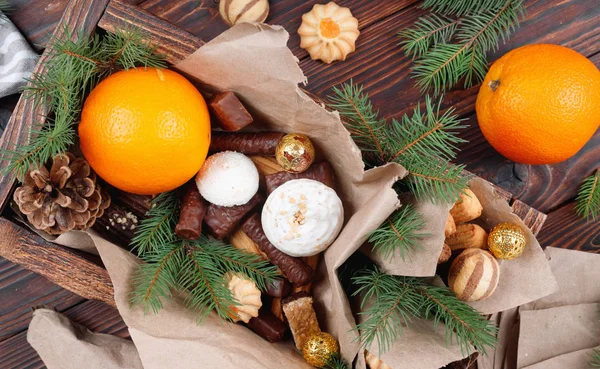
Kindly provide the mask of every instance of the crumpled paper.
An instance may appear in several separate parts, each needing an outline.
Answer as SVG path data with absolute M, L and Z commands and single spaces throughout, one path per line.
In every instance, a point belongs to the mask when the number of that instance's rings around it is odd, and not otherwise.
M 524 368 L 522 369 L 590 369 L 590 361 L 593 354 L 594 350 L 600 350 L 600 346 L 593 348 L 585 349 L 561 355 L 552 358 Z
M 598 280 L 600 280 L 600 255 L 573 250 L 550 247 L 545 248 L 545 254 L 559 287 L 558 291 L 545 297 L 526 304 L 516 309 L 510 309 L 499 314 L 499 344 L 491 355 L 495 358 L 490 361 L 490 357 L 478 359 L 478 369 L 517 369 L 518 344 L 520 333 L 519 311 L 524 312 L 530 310 L 547 309 L 556 307 L 598 303 L 600 299 L 600 288 L 598 288 Z M 542 361 L 549 365 L 555 362 L 560 363 L 564 360 L 574 360 L 581 355 L 585 355 L 585 350 L 572 353 L 561 355 L 561 359 Z M 547 369 L 562 368 L 572 368 L 569 366 L 548 366 Z M 539 363 L 533 366 L 537 369 L 544 367 Z M 542 329 L 533 326 L 534 330 Z M 579 368 L 573 365 L 573 369 Z
M 91 332 L 86 328 L 76 323 L 71 322 L 67 317 L 53 310 L 45 308 L 35 309 L 27 334 L 27 340 L 38 353 L 49 369 L 143 369 L 135 346 L 132 341 L 111 335 Z

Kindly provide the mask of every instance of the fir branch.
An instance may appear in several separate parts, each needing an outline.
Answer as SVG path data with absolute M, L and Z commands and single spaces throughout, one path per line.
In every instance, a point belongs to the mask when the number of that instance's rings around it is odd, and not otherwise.
M 159 195 L 152 201 L 150 210 L 146 213 L 146 217 L 142 220 L 136 228 L 134 237 L 132 239 L 130 245 L 133 250 L 137 250 L 138 255 L 142 257 L 147 253 L 154 253 L 164 246 L 172 243 L 177 239 L 173 231 L 177 221 L 179 205 L 177 196 L 175 192 L 171 191 Z
M 373 244 L 373 251 L 383 256 L 383 258 L 391 260 L 398 251 L 403 261 L 412 252 L 423 248 L 419 243 L 419 239 L 428 235 L 418 231 L 425 226 L 426 221 L 416 210 L 413 205 L 407 204 L 396 211 L 378 228 L 369 235 L 368 241 Z
M 503 6 L 506 2 L 506 0 L 483 0 L 479 1 L 467 0 L 425 0 L 422 5 L 423 8 L 426 8 L 432 11 L 447 14 L 451 14 L 460 15 L 472 13 L 479 13 L 492 10 Z
M 595 369 L 600 368 L 600 349 L 597 349 L 593 351 L 590 363 L 590 368 L 591 368 Z
M 424 317 L 427 319 L 433 318 L 436 329 L 440 321 L 445 325 L 446 338 L 449 343 L 456 341 L 461 348 L 461 352 L 466 355 L 471 353 L 471 347 L 485 355 L 487 347 L 493 347 L 497 342 L 497 327 L 494 325 L 472 307 L 456 298 L 455 294 L 447 288 L 435 287 L 423 283 L 416 289 L 425 299 L 424 308 Z
M 376 340 L 381 354 L 389 349 L 391 345 L 402 333 L 403 326 L 410 324 L 413 318 L 433 319 L 435 329 L 441 321 L 445 326 L 447 342 L 451 343 L 455 340 L 460 346 L 464 353 L 468 353 L 472 347 L 482 352 L 488 347 L 492 347 L 496 342 L 496 327 L 466 303 L 457 299 L 451 291 L 446 288 L 429 286 L 422 278 L 407 277 L 387 275 L 375 267 L 373 270 L 362 270 L 353 277 L 353 283 L 358 287 L 354 294 L 362 297 L 360 315 L 365 317 L 364 321 L 355 328 L 360 331 L 360 341 L 364 348 L 369 348 Z M 370 302 L 371 306 L 365 308 Z
M 165 68 L 166 64 L 163 56 L 156 54 L 156 47 L 146 42 L 144 33 L 139 28 L 125 26 L 121 28 L 116 29 L 114 33 L 108 33 L 103 40 L 103 48 L 104 60 L 106 60 L 104 68 L 109 69 L 129 69 L 141 66 L 146 67 Z
M 457 26 L 461 23 L 460 19 L 455 20 L 442 16 L 431 14 L 431 15 L 423 17 L 413 24 L 413 28 L 408 28 L 402 31 L 398 35 L 401 40 L 400 45 L 404 51 L 414 59 L 421 57 L 429 50 L 439 44 L 443 44 L 449 42 L 456 33 Z
M 408 55 L 417 59 L 413 68 L 413 77 L 417 80 L 416 84 L 423 92 L 431 90 L 435 96 L 454 86 L 463 78 L 465 87 L 470 87 L 484 78 L 487 70 L 486 52 L 497 49 L 500 39 L 504 42 L 515 29 L 524 13 L 524 6 L 521 0 L 493 0 L 481 2 L 464 1 L 430 0 L 425 2 L 424 6 L 447 15 L 454 14 L 460 17 L 455 19 L 441 18 L 436 15 L 421 18 L 413 27 L 400 33 L 402 47 Z
M 361 85 L 355 85 L 351 82 L 342 84 L 340 87 L 333 87 L 333 95 L 329 97 L 331 107 L 337 110 L 344 119 L 346 128 L 357 145 L 363 152 L 371 154 L 366 157 L 374 156 L 375 160 L 367 164 L 373 166 L 382 165 L 388 161 L 387 157 L 388 153 L 385 132 L 387 128 L 387 123 L 383 120 L 379 118 L 379 112 L 375 111 L 369 98 L 368 94 L 364 93 Z
M 575 210 L 580 217 L 590 220 L 596 221 L 600 213 L 600 170 L 596 170 L 594 174 L 584 179 L 579 189 L 576 200 Z
M 427 199 L 435 203 L 454 203 L 467 186 L 469 181 L 468 177 L 464 175 L 464 165 L 456 165 L 436 158 L 418 157 L 411 157 L 403 162 L 404 167 L 409 171 L 409 175 L 402 181 L 415 196 L 419 199 Z
M 343 360 L 339 354 L 337 354 L 331 356 L 323 367 L 319 367 L 322 369 L 351 369 L 351 366 L 350 366 Z
M 146 253 L 143 258 L 145 262 L 139 265 L 134 273 L 132 280 L 133 287 L 130 296 L 130 305 L 143 305 L 145 313 L 151 310 L 155 314 L 163 307 L 163 299 L 172 297 L 172 290 L 178 288 L 181 269 L 185 255 L 185 246 L 182 242 L 165 245 L 160 249 L 156 248 Z

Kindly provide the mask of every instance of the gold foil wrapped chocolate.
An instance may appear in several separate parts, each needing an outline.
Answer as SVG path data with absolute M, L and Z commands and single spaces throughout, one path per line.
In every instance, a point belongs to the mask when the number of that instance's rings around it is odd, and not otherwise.
M 285 171 L 300 173 L 308 169 L 313 162 L 315 157 L 315 152 L 314 147 L 310 139 L 306 135 L 295 133 L 291 133 L 284 136 L 279 142 L 276 149 L 276 159 L 277 161 Z
M 525 234 L 519 226 L 511 223 L 503 223 L 496 225 L 490 233 L 487 241 L 489 250 L 496 258 L 507 260 L 513 259 L 521 255 L 526 245 L 526 239 Z
M 333 336 L 325 332 L 321 332 L 313 334 L 309 337 L 302 350 L 305 361 L 309 364 L 316 367 L 324 367 L 328 360 L 339 353 L 339 344 Z

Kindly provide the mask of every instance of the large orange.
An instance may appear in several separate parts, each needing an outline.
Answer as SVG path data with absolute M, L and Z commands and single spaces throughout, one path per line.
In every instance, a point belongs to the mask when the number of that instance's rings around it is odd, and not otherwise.
M 156 194 L 174 189 L 182 185 L 196 174 L 206 158 L 210 141 L 210 119 L 205 101 L 193 85 L 182 76 L 170 70 L 150 68 L 139 68 L 115 73 L 101 82 L 94 88 L 85 102 L 79 127 L 80 146 L 85 157 L 98 175 L 112 185 L 122 190 L 137 194 Z
M 547 44 L 535 44 L 521 47 L 513 50 L 503 56 L 492 65 L 481 86 L 476 103 L 476 109 L 479 125 L 485 137 L 494 148 L 507 158 L 520 163 L 531 164 L 551 164 L 566 160 L 579 151 L 592 136 L 600 124 L 600 72 L 596 66 L 581 54 L 562 46 Z

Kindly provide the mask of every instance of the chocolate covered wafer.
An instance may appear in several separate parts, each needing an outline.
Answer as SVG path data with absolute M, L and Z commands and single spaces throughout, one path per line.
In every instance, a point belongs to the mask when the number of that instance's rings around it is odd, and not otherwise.
M 277 297 L 279 298 L 288 296 L 292 291 L 292 285 L 287 280 L 283 279 L 277 279 L 267 284 L 267 289 L 263 292 L 267 295 L 273 297 Z
M 269 309 L 263 307 L 259 312 L 258 317 L 253 318 L 247 323 L 247 327 L 269 342 L 279 342 L 285 337 L 286 327 L 282 320 L 278 319 Z
M 212 96 L 209 103 L 210 110 L 215 116 L 220 127 L 226 131 L 237 131 L 247 126 L 253 122 L 253 118 L 235 94 L 231 91 L 224 91 L 226 92 L 217 93 Z
M 299 292 L 283 300 L 283 310 L 293 336 L 297 349 L 301 350 L 310 336 L 321 331 L 313 306 L 313 299 L 306 292 Z
M 194 183 L 191 183 L 186 186 L 186 191 L 184 196 L 179 219 L 174 232 L 181 238 L 191 240 L 199 238 L 202 230 L 202 223 L 205 217 L 207 209 L 207 204 L 200 194 Z
M 280 186 L 289 181 L 299 179 L 312 179 L 320 182 L 331 188 L 335 189 L 333 170 L 328 162 L 323 161 L 314 164 L 307 170 L 301 173 L 280 172 L 266 175 L 265 177 L 267 193 L 269 194 Z
M 288 255 L 277 249 L 267 238 L 262 228 L 261 219 L 260 215 L 255 214 L 245 221 L 242 227 L 243 231 L 257 244 L 260 250 L 266 254 L 268 258 L 272 263 L 280 268 L 290 282 L 299 285 L 303 285 L 311 282 L 313 274 L 313 270 L 307 265 L 299 259 Z
M 216 239 L 222 239 L 233 231 L 245 216 L 253 209 L 264 201 L 264 196 L 257 192 L 250 200 L 249 202 L 243 205 L 228 207 L 221 206 L 209 203 L 204 220 L 209 231 Z
M 209 151 L 213 152 L 230 151 L 234 151 L 242 153 L 246 155 L 255 155 L 274 156 L 276 152 L 276 148 L 280 139 L 286 134 L 278 132 L 243 132 L 237 133 L 217 132 L 213 132 L 210 145 Z

